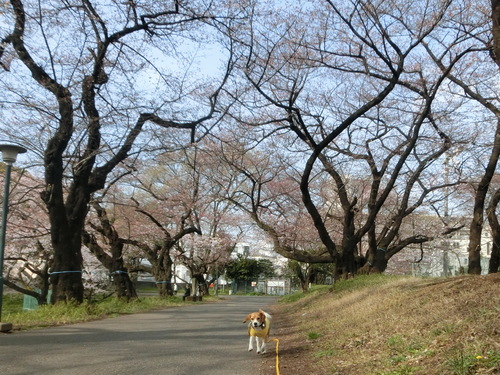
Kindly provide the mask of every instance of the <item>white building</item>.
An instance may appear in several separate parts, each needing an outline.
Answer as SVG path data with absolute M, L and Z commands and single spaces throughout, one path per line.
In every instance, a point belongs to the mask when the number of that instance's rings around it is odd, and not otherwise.
M 267 260 L 271 261 L 275 268 L 276 274 L 281 274 L 283 270 L 286 266 L 288 259 L 282 256 L 275 252 L 273 244 L 263 241 L 253 244 L 243 242 L 236 244 L 235 249 L 233 252 L 232 257 L 235 258 L 239 255 L 242 256 L 257 260 L 267 259 Z
M 469 229 L 467 226 L 462 229 L 450 235 L 450 237 L 430 242 L 423 245 L 423 254 L 418 246 L 409 247 L 392 257 L 387 268 L 386 273 L 399 274 L 410 274 L 422 276 L 430 276 L 435 277 L 450 276 L 467 273 L 468 260 Z M 481 261 L 482 275 L 488 272 L 489 261 L 491 257 L 492 239 L 489 229 L 484 226 L 481 241 Z

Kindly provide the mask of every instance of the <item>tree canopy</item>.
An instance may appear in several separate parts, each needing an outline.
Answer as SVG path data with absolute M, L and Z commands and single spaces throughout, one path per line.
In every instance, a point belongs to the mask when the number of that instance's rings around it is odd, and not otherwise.
M 115 237 L 134 247 L 152 250 L 168 261 L 167 247 L 185 255 L 193 242 L 204 252 L 219 235 L 221 253 L 227 254 L 251 220 L 272 242 L 277 253 L 305 263 L 335 263 L 336 278 L 359 272 L 383 272 L 392 257 L 405 249 L 434 241 L 470 224 L 468 272 L 481 273 L 481 235 L 487 217 L 494 239 L 490 272 L 498 272 L 500 231 L 495 215 L 500 196 L 494 184 L 500 147 L 498 94 L 499 6 L 497 1 L 439 0 L 434 2 L 393 0 L 306 0 L 289 3 L 254 0 L 127 1 L 75 0 L 61 1 L 11 0 L 0 7 L 0 105 L 4 122 L 0 128 L 2 137 L 23 145 L 31 151 L 23 164 L 42 185 L 39 196 L 49 222 L 50 281 L 53 301 L 83 300 L 83 243 L 98 245 L 88 231 L 90 207 L 128 206 L 130 218 L 149 217 L 149 231 L 126 230 Z M 184 261 L 202 274 L 208 271 L 188 256 Z M 121 199 L 104 198 L 115 187 Z M 209 240 L 187 240 L 188 236 L 207 236 Z M 205 258 L 209 264 L 218 251 Z

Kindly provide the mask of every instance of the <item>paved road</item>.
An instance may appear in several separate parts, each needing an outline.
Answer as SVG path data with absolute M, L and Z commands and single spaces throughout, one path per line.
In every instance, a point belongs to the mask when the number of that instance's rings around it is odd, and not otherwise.
M 248 342 L 246 328 L 242 321 L 249 312 L 268 307 L 277 301 L 272 297 L 253 297 L 231 296 L 221 302 L 196 304 L 147 313 L 123 316 L 99 321 L 6 334 L 0 334 L 0 375 L 129 375 L 254 375 L 258 373 L 260 358 L 256 353 L 247 351 Z

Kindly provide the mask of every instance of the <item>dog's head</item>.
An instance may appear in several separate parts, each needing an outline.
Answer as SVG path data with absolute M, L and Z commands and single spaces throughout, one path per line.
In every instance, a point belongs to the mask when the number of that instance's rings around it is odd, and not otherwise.
M 258 329 L 259 328 L 264 328 L 266 325 L 266 317 L 264 313 L 261 309 L 258 310 L 260 311 L 251 313 L 247 316 L 243 322 L 244 323 L 248 321 L 251 322 L 248 324 L 253 327 Z

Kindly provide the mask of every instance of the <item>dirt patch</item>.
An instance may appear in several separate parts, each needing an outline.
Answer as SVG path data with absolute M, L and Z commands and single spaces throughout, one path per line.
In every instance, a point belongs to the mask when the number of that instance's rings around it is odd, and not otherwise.
M 310 373 L 311 364 L 310 361 L 311 354 L 309 350 L 310 343 L 305 340 L 306 337 L 297 324 L 295 324 L 291 314 L 287 313 L 286 306 L 275 306 L 270 312 L 275 318 L 273 321 L 273 331 L 270 336 L 279 340 L 278 353 L 279 366 L 281 375 L 304 374 Z M 276 342 L 269 342 L 267 353 L 263 355 L 260 368 L 260 375 L 276 375 Z

